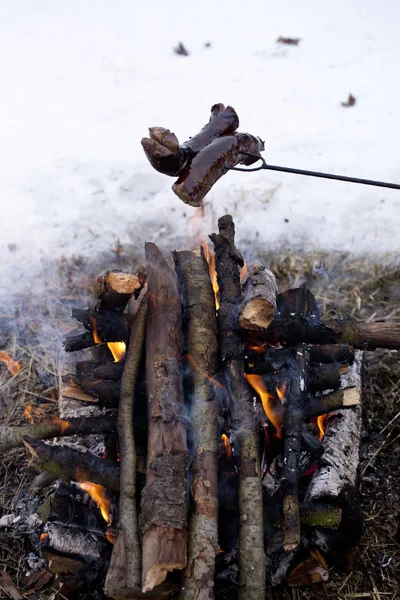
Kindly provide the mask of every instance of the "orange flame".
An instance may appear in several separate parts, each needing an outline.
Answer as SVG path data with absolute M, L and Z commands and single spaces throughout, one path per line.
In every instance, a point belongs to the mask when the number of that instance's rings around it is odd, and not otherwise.
M 276 388 L 277 394 L 281 404 L 284 404 L 286 400 L 286 390 L 287 388 L 286 383 L 282 383 L 281 386 Z
M 282 418 L 276 407 L 276 400 L 274 396 L 268 392 L 261 376 L 252 374 L 245 374 L 246 379 L 260 397 L 265 413 L 275 429 L 277 438 L 282 438 Z
M 97 327 L 96 319 L 92 316 L 90 316 L 90 323 L 91 321 L 93 339 L 96 345 L 97 344 L 101 344 L 103 343 L 98 334 Z
M 125 342 L 108 342 L 107 345 L 111 352 L 114 358 L 114 362 L 118 362 L 124 359 L 125 358 L 126 350 L 126 346 Z
M 67 420 L 61 419 L 57 417 L 52 420 L 52 423 L 57 424 L 60 426 L 60 430 L 61 434 L 65 432 L 68 428 L 70 426 L 70 422 Z
M 328 415 L 326 414 L 324 414 L 317 417 L 317 423 L 319 430 L 319 440 L 322 441 L 322 438 L 323 440 L 325 434 L 326 424 L 325 422 Z
M 0 361 L 2 361 L 5 365 L 11 374 L 11 375 L 16 376 L 19 374 L 20 370 L 20 363 L 18 362 L 13 360 L 8 353 L 4 351 L 0 351 Z
M 114 362 L 118 362 L 124 359 L 126 352 L 126 346 L 125 342 L 108 342 L 107 345 L 111 352 L 114 358 Z M 98 334 L 96 320 L 92 315 L 90 320 L 92 327 L 92 333 L 95 344 L 103 344 L 103 343 Z
M 111 505 L 111 501 L 108 495 L 106 490 L 103 486 L 89 482 L 80 482 L 79 484 L 82 489 L 87 492 L 92 499 L 96 502 L 100 510 L 102 517 L 108 524 L 109 520 L 109 516 Z
M 243 284 L 247 276 L 248 271 L 247 270 L 247 264 L 245 260 L 244 263 L 244 264 L 240 271 L 240 283 Z
M 45 540 L 48 536 L 48 534 L 43 532 L 43 533 L 40 534 L 40 541 L 41 541 Z
M 115 544 L 116 537 L 115 530 L 108 527 L 106 531 L 106 538 L 111 544 Z
M 203 243 L 202 245 L 204 252 L 205 257 L 209 266 L 209 271 L 210 277 L 214 292 L 216 308 L 217 311 L 220 307 L 219 296 L 219 287 L 217 279 L 216 263 L 215 258 L 215 254 L 214 252 L 207 243 Z
M 31 404 L 27 404 L 23 413 L 23 417 L 30 423 L 32 424 L 34 421 L 34 419 L 32 413 L 33 408 Z
M 232 449 L 230 441 L 227 435 L 226 434 L 222 434 L 221 439 L 224 445 L 226 452 L 227 458 L 231 458 L 232 456 Z

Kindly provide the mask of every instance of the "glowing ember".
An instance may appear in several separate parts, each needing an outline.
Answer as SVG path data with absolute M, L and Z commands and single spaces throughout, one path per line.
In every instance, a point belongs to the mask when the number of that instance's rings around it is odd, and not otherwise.
M 281 386 L 276 388 L 277 394 L 281 404 L 284 404 L 286 401 L 286 391 L 287 387 L 285 382 Z
M 92 499 L 96 502 L 100 510 L 102 517 L 108 524 L 109 520 L 109 514 L 111 506 L 111 501 L 108 495 L 106 490 L 103 486 L 89 482 L 80 482 L 79 484 L 82 489 L 87 492 Z
M 252 374 L 245 374 L 246 379 L 260 397 L 265 413 L 269 420 L 275 428 L 276 436 L 281 439 L 282 435 L 282 417 L 279 410 L 276 405 L 277 401 L 273 395 L 269 393 L 265 386 L 264 382 L 261 376 Z
M 215 298 L 216 310 L 218 310 L 220 306 L 219 297 L 219 287 L 217 279 L 217 275 L 215 258 L 215 254 L 208 244 L 204 243 L 202 246 L 204 251 L 205 257 L 209 266 L 209 271 L 214 293 Z
M 126 346 L 125 342 L 108 342 L 107 345 L 111 352 L 114 358 L 114 362 L 118 362 L 124 359 L 125 358 L 126 350 Z
M 55 418 L 54 418 L 52 422 L 55 424 L 58 424 L 60 427 L 60 432 L 63 433 L 67 430 L 70 424 L 68 420 L 64 420 L 57 417 Z
M 0 360 L 4 363 L 8 370 L 13 376 L 17 376 L 19 374 L 20 370 L 20 366 L 19 362 L 13 360 L 8 353 L 4 351 L 0 351 Z
M 232 449 L 230 441 L 227 435 L 226 434 L 222 434 L 221 438 L 224 444 L 224 445 L 226 452 L 227 458 L 230 458 L 232 455 Z
M 116 536 L 115 532 L 113 529 L 109 528 L 107 528 L 106 533 L 106 538 L 111 544 L 115 544 Z
M 325 428 L 326 423 L 325 422 L 328 415 L 326 414 L 324 414 L 317 417 L 317 423 L 319 430 L 319 438 L 321 442 L 325 434 Z
M 23 413 L 23 417 L 27 420 L 27 422 L 32 424 L 34 421 L 34 419 L 32 413 L 33 408 L 31 404 L 27 404 Z
M 253 344 L 247 343 L 246 346 L 246 350 L 248 350 L 254 353 L 255 354 L 265 354 L 267 342 L 263 342 L 265 343 Z
M 41 533 L 40 537 L 40 541 L 43 541 L 49 536 L 45 533 Z

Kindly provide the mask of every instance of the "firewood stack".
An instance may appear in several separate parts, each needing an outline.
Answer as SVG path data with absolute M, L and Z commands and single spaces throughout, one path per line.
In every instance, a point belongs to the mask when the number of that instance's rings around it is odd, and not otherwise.
M 328 579 L 328 563 L 349 569 L 362 532 L 357 490 L 358 452 L 361 428 L 360 377 L 361 356 L 363 348 L 400 348 L 400 324 L 392 323 L 322 322 L 314 296 L 304 286 L 279 294 L 273 274 L 260 262 L 246 266 L 235 246 L 233 219 L 227 214 L 219 220 L 219 233 L 209 236 L 214 244 L 219 291 L 214 291 L 204 250 L 173 252 L 174 267 L 153 243 L 145 244 L 145 270 L 136 275 L 109 272 L 99 279 L 93 307 L 72 313 L 87 331 L 64 341 L 67 352 L 93 347 L 95 359 L 76 362 L 75 372 L 63 378 L 62 399 L 100 408 L 99 415 L 0 430 L 0 452 L 25 443 L 37 468 L 65 481 L 53 500 L 41 544 L 54 572 L 70 586 L 87 581 L 104 580 L 106 594 L 113 598 L 213 598 L 216 590 L 236 590 L 240 599 L 263 599 L 267 584 L 303 585 Z M 104 456 L 66 445 L 41 441 L 58 436 L 83 436 L 104 433 Z M 108 498 L 108 527 L 88 515 L 88 507 L 96 513 L 96 502 L 87 500 L 88 485 L 97 484 Z

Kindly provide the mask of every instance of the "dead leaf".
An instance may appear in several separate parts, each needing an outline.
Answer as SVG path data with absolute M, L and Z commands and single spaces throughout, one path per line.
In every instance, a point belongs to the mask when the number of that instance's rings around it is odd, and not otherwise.
M 355 105 L 356 101 L 356 98 L 351 94 L 349 94 L 348 100 L 345 102 L 341 102 L 342 106 L 346 107 L 350 107 Z
M 289 45 L 298 45 L 301 39 L 299 38 L 281 37 L 280 36 L 277 40 L 277 44 L 278 43 Z
M 25 595 L 33 594 L 38 592 L 46 586 L 53 578 L 53 574 L 47 569 L 43 568 L 27 577 L 22 581 L 24 588 L 28 588 L 28 591 L 25 592 Z
M 189 52 L 188 51 L 185 47 L 181 41 L 175 49 L 174 47 L 174 52 L 179 55 L 184 56 L 189 56 Z

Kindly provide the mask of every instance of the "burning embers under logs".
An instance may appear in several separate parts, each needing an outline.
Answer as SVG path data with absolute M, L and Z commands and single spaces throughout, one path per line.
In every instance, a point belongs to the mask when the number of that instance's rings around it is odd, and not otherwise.
M 361 425 L 359 373 L 361 354 L 353 349 L 377 346 L 400 347 L 400 325 L 383 323 L 322 322 L 314 296 L 303 287 L 278 294 L 273 274 L 260 264 L 249 265 L 245 274 L 244 261 L 234 246 L 234 225 L 229 214 L 219 221 L 219 233 L 212 235 L 218 281 L 212 285 L 210 274 L 211 257 L 202 250 L 174 252 L 175 271 L 154 244 L 146 244 L 146 277 L 109 272 L 98 281 L 95 308 L 74 311 L 73 315 L 87 331 L 65 341 L 67 351 L 93 347 L 94 359 L 77 362 L 75 372 L 63 378 L 62 400 L 102 410 L 103 414 L 11 429 L 0 429 L 0 451 L 25 444 L 37 466 L 64 480 L 53 500 L 51 514 L 41 540 L 44 554 L 51 559 L 51 569 L 70 586 L 98 580 L 111 598 L 166 598 L 175 594 L 182 600 L 214 597 L 215 589 L 236 589 L 239 599 L 259 600 L 265 597 L 265 583 L 299 585 L 327 580 L 328 564 L 348 565 L 362 532 L 357 496 L 358 451 Z M 76 447 L 39 441 L 54 436 L 81 436 L 103 432 L 103 457 Z M 127 352 L 118 363 L 109 343 L 127 344 Z M 216 312 L 215 284 L 219 287 L 219 306 Z

